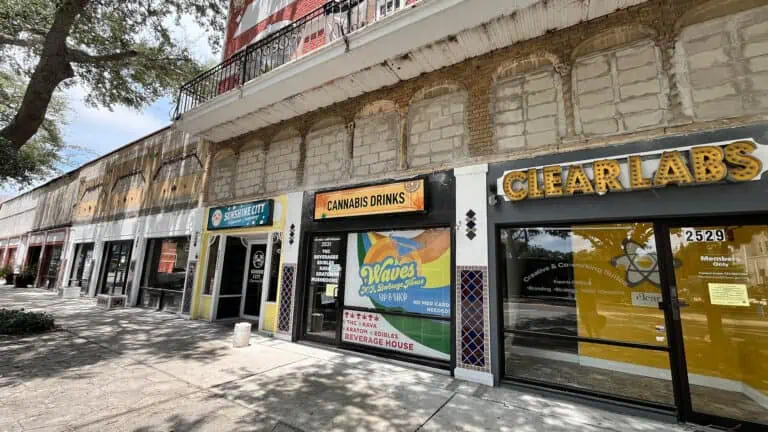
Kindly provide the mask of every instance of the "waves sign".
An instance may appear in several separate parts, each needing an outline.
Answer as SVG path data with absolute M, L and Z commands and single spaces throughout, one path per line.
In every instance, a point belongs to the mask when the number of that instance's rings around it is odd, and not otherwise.
M 212 230 L 266 226 L 272 225 L 273 221 L 273 211 L 274 203 L 272 199 L 228 206 L 214 207 L 209 210 L 208 221 L 208 230 Z

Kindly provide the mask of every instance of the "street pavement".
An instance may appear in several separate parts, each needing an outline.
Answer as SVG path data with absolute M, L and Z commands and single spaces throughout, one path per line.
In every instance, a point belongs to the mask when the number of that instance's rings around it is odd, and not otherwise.
M 185 320 L 173 314 L 130 308 L 108 311 L 96 308 L 93 299 L 63 300 L 51 292 L 0 286 L 0 307 L 47 311 L 55 316 L 59 330 L 41 335 L 25 337 L 0 336 L 0 431 L 423 431 L 475 431 L 558 432 L 562 431 L 675 432 L 696 430 L 659 419 L 619 414 L 569 400 L 504 387 L 492 388 L 452 379 L 452 377 L 355 354 L 310 345 L 290 343 L 254 333 L 249 348 L 232 348 L 232 326 Z

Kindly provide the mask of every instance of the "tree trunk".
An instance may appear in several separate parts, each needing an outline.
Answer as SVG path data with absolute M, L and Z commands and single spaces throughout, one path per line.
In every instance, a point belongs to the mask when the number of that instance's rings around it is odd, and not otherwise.
M 39 61 L 29 81 L 22 103 L 12 121 L 0 131 L 0 137 L 9 140 L 16 149 L 20 148 L 37 133 L 44 119 L 53 94 L 60 83 L 75 76 L 68 55 L 66 42 L 76 19 L 90 0 L 64 0 L 57 10 L 52 26 L 46 35 Z

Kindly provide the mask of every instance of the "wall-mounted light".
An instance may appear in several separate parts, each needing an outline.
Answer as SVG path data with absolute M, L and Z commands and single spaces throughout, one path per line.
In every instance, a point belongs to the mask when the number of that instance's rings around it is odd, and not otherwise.
M 493 207 L 497 206 L 499 201 L 497 195 L 497 185 L 495 184 L 491 184 L 488 188 L 488 202 L 489 206 Z

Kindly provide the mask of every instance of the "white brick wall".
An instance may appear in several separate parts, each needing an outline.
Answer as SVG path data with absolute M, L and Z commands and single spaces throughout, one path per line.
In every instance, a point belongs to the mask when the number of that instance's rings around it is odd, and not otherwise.
M 297 185 L 297 171 L 300 158 L 300 153 L 301 139 L 298 135 L 290 138 L 278 139 L 272 142 L 267 153 L 267 162 L 265 172 L 265 191 L 268 193 L 285 190 L 289 189 Z
M 377 175 L 396 170 L 398 165 L 398 156 L 400 129 L 400 114 L 396 112 L 389 112 L 376 114 L 357 119 L 355 125 L 355 130 L 353 147 L 352 170 L 354 177 L 364 177 Z
M 587 135 L 604 135 L 629 132 L 666 125 L 665 113 L 668 107 L 668 84 L 662 69 L 661 52 L 651 40 L 645 40 L 624 47 L 583 57 L 575 62 L 573 75 L 574 103 L 577 133 Z
M 559 77 L 551 66 L 521 75 L 501 79 L 495 83 L 493 91 L 493 107 L 494 141 L 497 152 L 511 152 L 528 150 L 557 144 L 565 129 L 564 108 L 562 96 L 562 87 Z
M 684 112 L 698 120 L 707 120 L 759 113 L 768 111 L 768 6 L 754 9 L 691 26 L 683 30 L 677 45 L 677 64 Z
M 465 123 L 465 113 L 468 96 L 466 91 L 457 91 L 449 94 L 413 103 L 409 109 L 409 130 L 407 148 L 407 158 L 409 167 L 422 167 L 465 158 L 469 155 L 468 142 Z
M 263 193 L 264 189 L 264 170 L 265 152 L 264 145 L 260 143 L 245 146 L 239 153 L 236 169 L 235 197 L 241 198 Z
M 308 187 L 332 182 L 348 178 L 349 155 L 348 146 L 348 136 L 346 127 L 342 123 L 312 131 L 307 135 L 306 156 L 304 170 L 304 182 Z
M 229 153 L 224 155 L 219 155 L 212 161 L 211 174 L 211 182 L 209 192 L 211 199 L 216 201 L 234 198 L 234 184 L 236 168 L 236 155 Z

